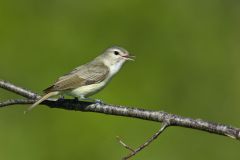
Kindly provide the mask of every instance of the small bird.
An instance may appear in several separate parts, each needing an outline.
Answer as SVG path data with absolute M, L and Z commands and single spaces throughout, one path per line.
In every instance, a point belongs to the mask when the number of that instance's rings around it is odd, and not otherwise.
M 130 56 L 127 50 L 121 47 L 115 46 L 105 50 L 103 53 L 90 62 L 80 66 L 76 68 L 69 73 L 62 76 L 58 78 L 56 82 L 52 85 L 44 90 L 45 95 L 27 109 L 28 112 L 42 102 L 50 97 L 58 95 L 69 95 L 77 98 L 80 100 L 88 100 L 88 97 L 98 92 L 105 87 L 115 74 L 120 70 L 124 63 L 128 60 L 133 60 L 134 56 Z

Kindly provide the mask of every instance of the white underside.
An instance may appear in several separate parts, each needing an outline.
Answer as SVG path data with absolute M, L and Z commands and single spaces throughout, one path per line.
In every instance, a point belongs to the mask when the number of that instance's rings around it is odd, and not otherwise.
M 114 65 L 109 67 L 110 69 L 109 75 L 107 76 L 105 80 L 99 83 L 89 85 L 85 86 L 82 86 L 71 91 L 67 93 L 69 95 L 80 98 L 85 98 L 90 96 L 96 93 L 105 87 L 107 84 L 115 74 L 119 71 L 122 66 L 123 62 L 119 62 L 121 63 L 118 63 Z
M 80 87 L 73 90 L 68 93 L 68 94 L 72 96 L 81 98 L 85 98 L 92 95 L 96 93 L 102 89 L 104 88 L 104 86 L 108 83 L 105 81 L 95 84 L 93 84 L 85 86 Z

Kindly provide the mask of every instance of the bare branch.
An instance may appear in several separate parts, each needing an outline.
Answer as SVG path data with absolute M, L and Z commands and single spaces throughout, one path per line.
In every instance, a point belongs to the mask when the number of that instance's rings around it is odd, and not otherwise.
M 2 107 L 18 104 L 31 104 L 35 102 L 35 100 L 29 99 L 10 99 L 3 102 L 0 102 L 0 107 Z
M 120 144 L 125 148 L 131 151 L 131 152 L 135 152 L 134 149 L 133 149 L 127 145 L 127 144 L 123 142 L 121 138 L 118 136 L 116 137 Z
M 136 149 L 134 150 L 125 143 L 119 138 L 119 142 L 122 146 L 131 151 L 131 153 L 125 157 L 124 156 L 123 160 L 127 160 L 134 156 L 135 155 L 146 147 L 150 145 L 150 143 L 154 141 L 168 126 L 168 123 L 163 122 L 162 127 L 150 138 L 143 144 Z
M 35 93 L 34 93 L 29 90 L 25 89 L 21 87 L 16 86 L 6 81 L 2 80 L 0 80 L 0 87 L 7 90 L 15 93 L 24 97 L 31 99 L 36 99 L 40 97 Z
M 77 101 L 73 99 L 60 99 L 56 101 L 54 100 L 47 100 L 41 103 L 51 108 L 62 108 L 62 109 L 79 111 L 88 112 L 95 112 L 107 114 L 112 115 L 122 116 L 136 118 L 153 121 L 160 122 L 169 122 L 169 126 L 179 126 L 187 128 L 191 128 L 199 130 L 205 131 L 216 134 L 227 136 L 236 139 L 240 140 L 240 128 L 233 127 L 229 125 L 225 125 L 223 124 L 206 121 L 205 120 L 188 118 L 173 114 L 168 113 L 163 111 L 157 111 L 141 109 L 116 105 L 103 104 L 80 101 Z M 0 87 L 18 94 L 31 99 L 35 98 L 35 100 L 40 97 L 40 96 L 30 91 L 14 85 L 6 81 L 0 80 Z M 23 104 L 30 103 L 33 101 L 25 101 L 21 100 L 13 104 Z
M 122 116 L 147 120 L 151 121 L 162 122 L 163 124 L 162 128 L 155 134 L 145 143 L 131 153 L 128 157 L 131 157 L 147 146 L 163 132 L 166 127 L 173 126 L 177 126 L 199 130 L 215 134 L 226 136 L 235 139 L 240 140 L 240 128 L 238 128 L 228 125 L 217 123 L 199 119 L 195 119 L 183 117 L 178 115 L 172 114 L 162 111 L 148 110 L 130 107 L 115 105 L 95 103 L 73 100 L 75 99 L 61 99 L 57 100 L 51 99 L 46 100 L 41 103 L 51 108 L 59 108 L 68 110 L 72 110 L 86 112 L 94 112 L 106 114 L 111 115 Z M 14 85 L 6 81 L 0 80 L 0 87 L 9 91 L 13 92 L 29 99 L 14 99 L 8 100 L 4 102 L 0 102 L 0 107 L 5 107 L 10 105 L 19 104 L 30 104 L 35 102 L 40 96 L 30 91 Z M 120 141 L 120 143 L 130 150 L 126 144 Z

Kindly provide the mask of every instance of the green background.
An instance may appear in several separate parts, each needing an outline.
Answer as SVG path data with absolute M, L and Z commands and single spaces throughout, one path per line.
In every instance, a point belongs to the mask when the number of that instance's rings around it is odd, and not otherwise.
M 115 1 L 105 0 L 100 1 L 62 0 L 0 0 L 0 78 L 4 79 L 39 93 L 55 81 L 57 77 L 71 71 L 74 67 L 89 61 L 99 54 L 108 47 L 115 45 L 122 46 L 137 57 L 135 62 L 127 63 L 106 89 L 94 96 L 110 104 L 118 104 L 148 109 L 161 110 L 189 117 L 206 119 L 240 127 L 240 16 L 240 1 L 234 0 L 204 0 L 200 1 L 186 0 L 158 0 L 153 1 L 119 0 Z M 0 116 L 0 160 L 31 160 L 102 159 L 106 160 L 119 159 L 129 152 L 117 143 L 115 136 L 121 136 L 128 145 L 136 147 L 142 143 L 159 129 L 160 124 L 153 122 L 123 117 L 110 116 L 94 113 L 85 113 L 55 109 L 50 109 L 44 106 L 38 107 L 25 116 L 23 112 L 28 106 L 1 107 Z M 209 159 L 220 160 L 240 158 L 240 142 L 228 138 L 194 130 L 177 127 L 167 129 L 153 144 L 133 158 L 137 160 L 154 160 L 158 159 L 171 160 L 179 160 L 192 159 L 196 160 Z M 1 89 L 0 94 L 0 101 L 18 96 Z

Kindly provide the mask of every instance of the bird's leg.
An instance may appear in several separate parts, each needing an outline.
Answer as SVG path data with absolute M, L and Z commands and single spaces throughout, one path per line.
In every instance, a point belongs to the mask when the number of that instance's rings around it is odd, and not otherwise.
M 64 99 L 64 95 L 60 95 L 60 99 Z
M 75 103 L 79 102 L 79 98 L 78 97 L 74 97 L 73 102 L 77 102 Z
M 95 103 L 100 104 L 104 104 L 104 102 L 102 100 L 98 99 L 94 99 L 95 101 Z
M 103 101 L 99 99 L 95 99 L 87 97 L 82 96 L 78 98 L 80 99 L 78 100 L 82 100 L 92 102 L 99 104 L 104 104 L 104 102 Z
M 58 101 L 63 101 L 64 99 L 64 95 L 59 95 Z

